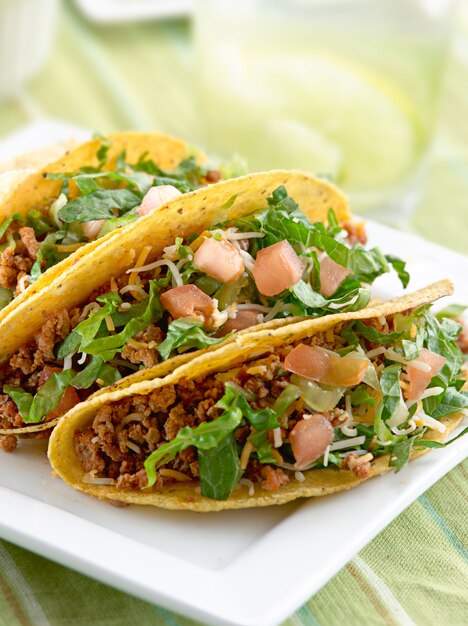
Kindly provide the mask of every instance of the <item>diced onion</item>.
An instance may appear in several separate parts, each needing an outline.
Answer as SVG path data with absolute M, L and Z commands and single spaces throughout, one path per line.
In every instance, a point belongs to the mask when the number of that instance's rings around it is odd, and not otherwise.
M 330 448 L 330 444 L 326 449 L 324 453 L 323 459 L 323 463 L 324 467 L 327 467 L 328 465 Z
M 299 388 L 301 393 L 301 397 L 306 405 L 312 410 L 321 412 L 330 410 L 335 408 L 343 394 L 345 389 L 344 387 L 331 387 L 327 389 L 322 388 L 319 384 L 314 381 L 307 379 L 296 374 L 291 375 L 291 383 Z
M 63 370 L 68 370 L 72 368 L 72 355 L 66 355 L 68 356 L 64 357 L 63 364 Z
M 365 442 L 365 437 L 364 435 L 355 437 L 345 440 L 337 441 L 330 445 L 330 451 L 333 451 L 352 447 L 356 446 L 361 445 Z

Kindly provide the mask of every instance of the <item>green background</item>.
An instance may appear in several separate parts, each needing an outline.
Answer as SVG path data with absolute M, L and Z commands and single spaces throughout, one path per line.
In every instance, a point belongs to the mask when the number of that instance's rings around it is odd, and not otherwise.
M 109 27 L 98 27 L 85 22 L 67 3 L 61 13 L 55 47 L 48 63 L 17 100 L 0 105 L 0 137 L 31 121 L 52 117 L 104 132 L 122 129 L 159 130 L 197 142 L 200 138 L 196 101 L 193 96 L 193 73 L 189 27 L 185 21 Z M 288 625 L 355 626 L 413 625 L 462 626 L 468 622 L 468 535 L 467 478 L 468 466 L 465 462 L 446 476 L 401 515 L 288 621 Z M 0 625 L 131 625 L 184 626 L 192 622 L 146 602 L 140 601 L 5 542 L 0 542 Z M 460 21 L 447 76 L 439 124 L 421 200 L 408 228 L 431 240 L 466 254 L 468 233 L 468 25 Z

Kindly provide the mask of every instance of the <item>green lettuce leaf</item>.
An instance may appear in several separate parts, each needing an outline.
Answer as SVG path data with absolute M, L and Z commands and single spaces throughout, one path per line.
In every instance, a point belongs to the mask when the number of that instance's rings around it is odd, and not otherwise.
M 201 494 L 207 497 L 218 500 L 224 500 L 229 497 L 241 477 L 243 472 L 240 466 L 239 456 L 232 432 L 215 447 L 207 450 L 198 449 L 198 459 L 200 471 Z
M 198 450 L 209 450 L 217 447 L 238 427 L 242 420 L 242 410 L 234 403 L 235 391 L 227 389 L 225 395 L 214 406 L 223 409 L 223 413 L 217 418 L 210 422 L 204 422 L 194 428 L 186 426 L 181 429 L 174 439 L 162 445 L 147 458 L 144 464 L 148 479 L 148 487 L 154 486 L 157 477 L 156 473 L 157 469 L 173 460 L 178 453 L 193 445 Z
M 64 393 L 71 383 L 75 375 L 74 371 L 71 369 L 53 373 L 45 383 L 34 396 L 20 388 L 5 385 L 2 390 L 9 395 L 17 405 L 19 413 L 25 423 L 40 423 L 53 409 L 57 407 Z
M 179 318 L 169 324 L 166 337 L 159 345 L 157 349 L 162 359 L 166 360 L 172 355 L 174 351 L 181 348 L 185 351 L 194 348 L 203 348 L 220 343 L 226 339 L 226 337 L 215 337 L 208 334 L 203 330 L 201 321 L 193 318 Z
M 58 213 L 59 219 L 66 223 L 77 222 L 79 223 L 94 220 L 116 218 L 114 210 L 118 208 L 119 212 L 126 212 L 138 206 L 141 202 L 141 194 L 137 194 L 127 189 L 97 189 L 66 204 Z

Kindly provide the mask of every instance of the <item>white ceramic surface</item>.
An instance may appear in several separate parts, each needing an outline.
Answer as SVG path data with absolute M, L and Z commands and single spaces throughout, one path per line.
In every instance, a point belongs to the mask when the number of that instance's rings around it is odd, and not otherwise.
M 111 23 L 157 19 L 161 19 L 184 16 L 192 13 L 192 0 L 75 0 L 76 4 L 89 19 L 101 23 Z
M 445 449 L 432 451 L 399 473 L 374 479 L 348 492 L 274 508 L 206 514 L 152 510 L 137 506 L 119 509 L 77 493 L 52 476 L 45 455 L 44 442 L 23 443 L 13 455 L 0 454 L 0 536 L 132 594 L 210 624 L 240 626 L 272 626 L 281 622 L 322 586 L 382 529 L 422 493 L 468 454 L 468 436 Z M 410 287 L 416 289 L 438 279 L 450 276 L 456 285 L 456 295 L 438 306 L 451 301 L 468 302 L 468 259 L 411 235 L 398 232 L 377 224 L 369 223 L 369 238 L 372 244 L 407 259 L 412 276 Z M 392 275 L 378 280 L 375 291 L 379 296 L 388 297 L 401 292 L 398 283 Z M 50 125 L 47 132 L 59 132 Z M 30 133 L 37 136 L 37 126 Z

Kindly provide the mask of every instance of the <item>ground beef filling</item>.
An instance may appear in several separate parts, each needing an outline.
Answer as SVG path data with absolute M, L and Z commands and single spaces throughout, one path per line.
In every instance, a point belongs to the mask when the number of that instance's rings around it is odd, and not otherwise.
M 166 442 L 172 440 L 185 425 L 193 427 L 203 422 L 215 419 L 223 412 L 214 405 L 225 393 L 224 383 L 217 375 L 202 379 L 181 381 L 177 386 L 169 385 L 146 396 L 133 396 L 105 406 L 99 410 L 91 424 L 75 433 L 74 440 L 75 452 L 90 482 L 97 478 L 111 478 L 119 489 L 142 489 L 147 483 L 144 462 L 150 453 Z M 270 406 L 290 381 L 291 373 L 282 370 L 282 362 L 293 345 L 279 350 L 269 356 L 246 364 L 234 373 L 230 380 L 255 394 L 257 400 L 249 402 L 254 409 Z M 165 483 L 173 483 L 184 477 L 195 481 L 199 475 L 196 449 L 191 447 L 176 456 L 175 460 L 163 466 L 154 489 L 161 490 Z M 243 476 L 270 491 L 278 490 L 291 479 L 293 473 L 276 467 L 262 464 L 251 457 Z M 288 415 L 282 418 L 282 440 L 286 441 L 289 433 L 304 415 L 310 412 L 300 398 L 294 404 Z M 340 338 L 330 332 L 318 334 L 303 342 L 331 349 L 335 349 Z M 241 425 L 235 432 L 235 438 L 241 449 L 251 432 L 250 425 Z M 347 419 L 343 410 L 335 409 L 325 415 L 336 428 Z M 173 470 L 185 475 L 180 476 L 167 470 Z

